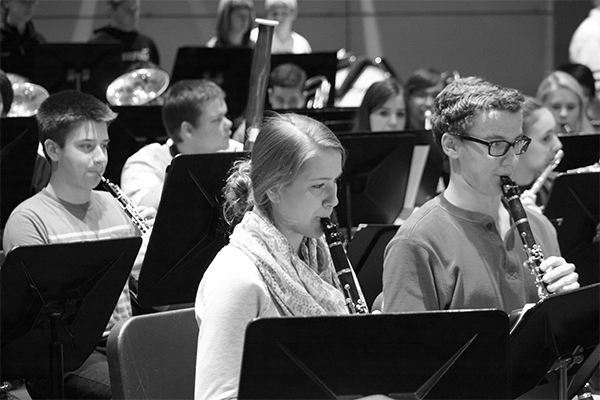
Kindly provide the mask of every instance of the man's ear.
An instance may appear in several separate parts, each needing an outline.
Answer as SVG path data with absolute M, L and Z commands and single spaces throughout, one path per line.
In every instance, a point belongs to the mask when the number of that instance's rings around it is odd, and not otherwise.
M 50 139 L 46 139 L 43 144 L 47 154 L 51 161 L 57 162 L 58 160 L 58 153 L 60 149 L 59 145 L 54 141 Z
M 179 135 L 182 140 L 184 140 L 193 136 L 193 131 L 194 127 L 191 123 L 187 121 L 183 121 L 181 124 L 180 129 L 180 135 Z
M 441 146 L 444 152 L 450 159 L 454 159 L 458 158 L 458 151 L 460 144 L 461 140 L 458 136 L 447 133 L 443 133 L 441 140 Z
M 268 189 L 267 191 L 267 195 L 272 203 L 279 203 L 280 201 L 280 194 L 279 192 L 280 188 L 278 185 L 277 187 Z

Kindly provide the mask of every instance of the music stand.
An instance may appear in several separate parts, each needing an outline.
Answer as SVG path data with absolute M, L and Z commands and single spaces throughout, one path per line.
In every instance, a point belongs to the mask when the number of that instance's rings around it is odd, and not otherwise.
M 104 175 L 107 179 L 119 186 L 122 169 L 128 158 L 144 146 L 154 142 L 164 143 L 168 138 L 162 121 L 161 106 L 157 105 L 149 106 L 111 106 L 112 110 L 118 113 L 118 117 L 109 125 L 108 130 L 110 140 L 109 159 Z
M 90 94 L 106 103 L 106 91 L 109 85 L 124 72 L 121 61 L 122 45 L 115 43 L 46 43 L 37 48 L 31 81 L 44 87 L 51 94 L 68 89 L 77 90 Z
M 0 184 L 1 208 L 0 221 L 2 230 L 10 214 L 20 203 L 30 197 L 33 176 L 39 142 L 37 124 L 35 117 L 16 117 L 12 118 L 2 118 L 0 122 L 1 126 L 0 155 Z
M 309 109 L 307 108 L 291 110 L 277 110 L 282 113 L 291 112 L 308 116 L 324 124 L 335 133 L 343 133 L 352 131 L 355 115 L 358 109 L 354 108 L 343 108 L 327 107 L 329 108 L 315 109 Z
M 273 54 L 271 57 L 271 71 L 279 65 L 286 63 L 295 64 L 305 71 L 308 79 L 317 76 L 324 76 L 331 85 L 331 91 L 326 104 L 327 107 L 334 107 L 334 92 L 337 68 L 337 56 L 336 52 L 315 52 L 307 54 Z
M 598 301 L 600 284 L 595 284 L 569 292 L 550 296 L 527 311 L 520 321 L 512 330 L 510 336 L 510 358 L 513 399 L 518 397 L 539 385 L 553 365 L 560 366 L 559 371 L 558 387 L 552 388 L 559 399 L 573 399 L 597 369 L 600 362 L 598 355 L 600 318 Z M 591 355 L 597 358 L 588 363 L 582 362 Z M 572 377 L 571 385 L 567 385 L 568 374 Z
M 382 277 L 384 256 L 384 252 L 387 245 L 394 236 L 399 228 L 399 225 L 366 224 L 368 225 L 360 225 L 348 245 L 347 250 L 348 258 L 355 271 L 369 309 L 371 309 L 374 300 L 382 291 Z
M 187 155 L 179 155 L 174 158 L 167 170 L 167 174 L 155 221 L 140 274 L 138 286 L 138 301 L 145 307 L 179 304 L 194 302 L 198 286 L 204 272 L 220 249 L 228 242 L 227 226 L 222 219 L 222 192 L 228 172 L 234 161 L 246 157 L 247 152 Z
M 252 59 L 252 48 L 214 48 L 185 46 L 178 49 L 171 78 L 171 84 L 184 79 L 209 79 L 218 84 L 227 94 L 226 100 L 228 107 L 228 116 L 233 120 L 243 115 L 248 97 Z
M 18 379 L 35 376 L 51 376 L 53 385 L 53 398 L 64 398 L 63 371 L 71 371 L 80 367 L 97 345 L 100 340 L 128 277 L 141 244 L 141 238 L 130 238 L 17 247 L 10 250 L 0 271 L 1 303 L 1 342 L 2 350 L 1 365 L 2 379 Z
M 385 394 L 392 398 L 431 399 L 457 399 L 510 398 L 508 346 L 508 316 L 501 310 L 456 310 L 450 311 L 350 316 L 335 316 L 259 319 L 250 323 L 246 330 L 238 397 L 240 399 L 291 399 L 355 398 L 375 394 Z
M 350 229 L 361 223 L 374 224 L 393 224 L 403 207 L 415 139 L 413 135 L 396 132 L 372 132 L 370 133 L 354 133 L 338 134 L 341 143 L 349 151 L 342 177 L 342 183 L 338 194 L 339 202 L 336 211 L 340 226 L 348 228 L 348 234 Z
M 600 133 L 589 133 L 591 134 L 569 135 L 559 135 L 563 147 L 564 155 L 560 163 L 555 169 L 558 172 L 565 172 L 569 170 L 592 165 L 600 160 Z
M 553 222 L 556 227 L 561 253 L 565 258 L 577 266 L 577 271 L 580 275 L 579 281 L 582 286 L 593 283 L 598 282 L 600 277 L 598 237 L 597 227 L 600 222 L 599 212 L 600 184 L 600 173 L 596 172 L 575 174 L 560 174 L 553 183 L 544 211 L 545 216 Z

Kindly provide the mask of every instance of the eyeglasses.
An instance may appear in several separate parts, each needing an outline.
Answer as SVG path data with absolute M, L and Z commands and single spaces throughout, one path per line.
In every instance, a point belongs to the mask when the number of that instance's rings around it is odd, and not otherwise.
M 467 135 L 454 135 L 468 141 L 479 143 L 488 146 L 488 154 L 493 157 L 500 157 L 505 155 L 511 147 L 514 147 L 515 155 L 520 155 L 525 153 L 531 141 L 530 137 L 524 136 L 520 136 L 511 142 L 504 140 L 487 141 L 474 137 Z

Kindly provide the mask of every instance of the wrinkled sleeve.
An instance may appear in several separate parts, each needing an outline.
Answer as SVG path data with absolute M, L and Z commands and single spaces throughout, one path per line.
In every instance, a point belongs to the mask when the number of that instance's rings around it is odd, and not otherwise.
M 246 325 L 261 315 L 268 306 L 270 299 L 266 288 L 258 276 L 257 268 L 241 251 L 234 250 L 236 257 L 232 258 L 230 254 L 219 253 L 205 274 L 199 287 L 195 305 L 196 316 L 199 326 L 199 333 L 196 364 L 195 399 L 224 399 L 237 397 Z
M 384 256 L 383 277 L 383 295 L 384 299 L 383 312 L 387 313 L 411 311 L 417 311 L 436 310 L 440 309 L 438 293 L 436 289 L 436 280 L 433 272 L 439 263 L 438 258 L 428 248 L 413 240 L 404 238 L 395 238 L 387 245 Z
M 162 168 L 157 168 L 156 164 L 160 164 L 159 160 L 137 153 L 127 160 L 123 168 L 121 176 L 121 187 L 126 196 L 128 196 L 134 204 L 141 206 L 152 207 L 158 210 L 159 201 L 163 186 L 165 176 L 165 172 Z

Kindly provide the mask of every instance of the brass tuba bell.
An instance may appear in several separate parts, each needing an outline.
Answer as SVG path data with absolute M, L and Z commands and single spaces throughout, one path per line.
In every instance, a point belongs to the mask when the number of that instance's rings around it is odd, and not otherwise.
M 19 80 L 19 81 L 12 83 L 12 87 L 14 95 L 12 104 L 7 116 L 10 117 L 27 117 L 35 115 L 39 107 L 44 100 L 50 96 L 47 90 L 41 86 L 30 82 Z
M 127 105 L 144 105 L 158 98 L 168 87 L 170 80 L 169 76 L 164 70 L 149 68 L 141 68 L 125 73 L 112 82 L 107 88 L 106 97 L 109 103 L 116 106 Z

